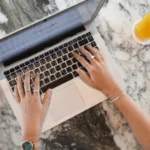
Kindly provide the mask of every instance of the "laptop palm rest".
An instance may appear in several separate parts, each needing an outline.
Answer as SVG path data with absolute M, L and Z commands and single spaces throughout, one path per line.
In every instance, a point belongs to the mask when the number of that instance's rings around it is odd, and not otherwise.
M 52 99 L 50 105 L 49 112 L 54 121 L 57 121 L 73 114 L 78 111 L 79 111 L 84 108 L 85 105 L 80 93 L 76 85 L 75 84 L 71 84 L 64 88 L 54 92 L 52 96 Z

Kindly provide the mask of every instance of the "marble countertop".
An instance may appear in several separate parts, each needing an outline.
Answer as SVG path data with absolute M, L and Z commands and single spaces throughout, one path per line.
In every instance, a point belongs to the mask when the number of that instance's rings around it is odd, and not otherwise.
M 95 20 L 97 27 L 121 73 L 127 86 L 127 92 L 144 110 L 150 114 L 150 72 L 150 46 L 144 46 L 137 44 L 131 35 L 131 28 L 134 22 L 145 15 L 150 9 L 150 1 L 146 0 L 116 0 L 109 0 L 104 6 Z M 45 133 L 41 139 L 43 150 L 120 150 L 139 150 L 141 149 L 134 137 L 126 121 L 114 105 L 110 104 L 105 101 L 97 106 L 77 116 Z M 4 36 L 8 33 L 28 24 L 47 15 L 75 4 L 77 0 L 28 0 L 24 1 L 4 0 L 0 2 L 0 37 Z M 1 98 L 0 103 L 0 150 L 19 150 L 20 140 L 20 128 L 10 107 L 3 94 L 0 89 L 0 94 Z

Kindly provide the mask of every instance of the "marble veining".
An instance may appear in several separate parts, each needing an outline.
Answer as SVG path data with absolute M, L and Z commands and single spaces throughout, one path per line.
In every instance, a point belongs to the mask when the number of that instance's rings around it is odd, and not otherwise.
M 148 113 L 150 114 L 150 102 L 149 98 L 150 96 L 149 92 L 150 88 L 150 46 L 142 46 L 136 43 L 131 34 L 131 29 L 133 22 L 144 16 L 150 9 L 150 1 L 146 0 L 109 0 L 104 6 L 95 20 L 96 25 L 108 48 L 108 49 L 116 63 L 118 68 L 122 75 L 126 84 L 128 94 Z M 131 130 L 128 125 L 127 121 L 123 117 L 114 105 L 104 102 L 99 105 L 79 115 L 43 134 L 41 140 L 42 150 L 139 150 L 141 149 L 133 135 Z M 11 0 L 0 1 L 0 38 L 4 36 L 8 33 L 50 14 L 57 12 L 65 8 L 69 7 L 77 2 L 77 0 L 28 0 L 24 1 L 18 0 L 19 1 Z M 20 128 L 13 113 L 0 88 L 0 98 L 1 96 L 0 105 L 0 150 L 20 150 Z

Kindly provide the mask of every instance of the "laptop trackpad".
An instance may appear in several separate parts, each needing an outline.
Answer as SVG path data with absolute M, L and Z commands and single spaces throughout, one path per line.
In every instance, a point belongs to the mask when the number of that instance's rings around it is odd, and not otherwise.
M 65 117 L 70 116 L 84 108 L 85 105 L 80 93 L 78 89 L 75 84 L 72 84 L 68 85 L 68 86 L 53 93 L 49 111 L 51 116 L 54 120 L 55 121 L 57 121 L 64 118 Z

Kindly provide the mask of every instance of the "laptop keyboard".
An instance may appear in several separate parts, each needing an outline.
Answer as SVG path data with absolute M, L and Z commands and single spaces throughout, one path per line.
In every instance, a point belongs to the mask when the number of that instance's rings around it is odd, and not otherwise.
M 86 69 L 73 57 L 72 52 L 76 52 L 77 53 L 81 56 L 85 58 L 77 49 L 80 45 L 80 47 L 84 47 L 86 49 L 85 45 L 90 45 L 98 49 L 98 48 L 90 32 L 83 34 L 83 35 L 53 49 L 28 61 L 8 70 L 4 72 L 4 74 L 9 83 L 9 84 L 13 92 L 15 87 L 17 83 L 17 75 L 21 75 L 23 80 L 25 79 L 25 73 L 26 71 L 30 71 L 31 77 L 31 87 L 33 90 L 33 82 L 35 78 L 35 73 L 38 72 L 40 73 L 40 79 L 41 93 L 45 93 L 50 87 L 52 89 L 74 78 L 78 77 L 78 75 L 75 70 L 79 67 L 86 71 Z

